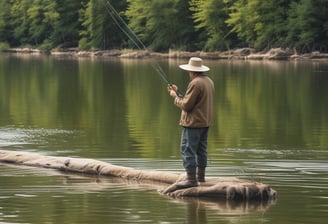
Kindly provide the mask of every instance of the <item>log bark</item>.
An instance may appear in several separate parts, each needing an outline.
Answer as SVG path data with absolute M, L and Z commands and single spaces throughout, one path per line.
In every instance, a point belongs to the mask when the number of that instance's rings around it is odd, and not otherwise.
M 165 188 L 157 190 L 162 194 L 174 197 L 198 197 L 231 201 L 252 201 L 265 202 L 277 200 L 277 192 L 268 185 L 250 180 L 242 179 L 232 177 L 220 178 L 207 178 L 206 182 L 202 183 L 198 186 L 184 189 L 180 189 L 174 184 L 177 182 L 186 178 L 184 174 L 178 174 L 169 172 L 161 171 L 140 170 L 132 168 L 115 165 L 101 161 L 92 159 L 52 156 L 41 155 L 35 153 L 4 150 L 0 150 L 0 162 L 5 163 L 17 164 L 29 166 L 48 168 L 55 169 L 62 171 L 66 171 L 103 176 L 109 176 L 116 177 L 148 183 L 157 184 Z

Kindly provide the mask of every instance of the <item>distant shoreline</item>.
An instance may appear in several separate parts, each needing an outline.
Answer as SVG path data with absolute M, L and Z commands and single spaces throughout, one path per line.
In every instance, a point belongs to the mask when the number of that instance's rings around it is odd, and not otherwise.
M 191 52 L 181 51 L 175 51 L 171 50 L 167 53 L 151 52 L 129 49 L 131 50 L 103 50 L 81 51 L 75 48 L 61 49 L 55 49 L 46 53 L 34 48 L 10 48 L 2 51 L 3 53 L 41 55 L 46 54 L 53 56 L 64 57 L 74 57 L 111 58 L 143 59 L 152 58 L 160 58 L 158 59 L 173 58 L 180 59 L 196 56 L 204 59 L 221 60 L 219 59 L 240 60 L 313 60 L 328 59 L 328 53 L 323 53 L 316 51 L 304 54 L 298 54 L 289 49 L 273 48 L 267 51 L 257 52 L 251 48 L 243 48 L 227 51 L 206 52 L 200 51 Z

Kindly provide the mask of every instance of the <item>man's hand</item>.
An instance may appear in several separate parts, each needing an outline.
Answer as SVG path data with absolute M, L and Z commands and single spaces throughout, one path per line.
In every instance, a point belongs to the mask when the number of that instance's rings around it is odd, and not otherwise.
M 173 85 L 168 85 L 168 91 L 170 95 L 174 98 L 177 97 L 177 93 L 178 87 L 176 85 L 172 84 Z

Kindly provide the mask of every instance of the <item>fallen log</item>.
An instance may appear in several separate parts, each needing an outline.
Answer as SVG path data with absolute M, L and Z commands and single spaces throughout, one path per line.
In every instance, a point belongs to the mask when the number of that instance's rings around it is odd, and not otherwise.
M 159 190 L 160 193 L 173 197 L 200 197 L 232 201 L 253 201 L 266 202 L 275 200 L 277 197 L 277 192 L 267 185 L 254 181 L 230 177 L 224 178 L 207 178 L 206 182 L 202 183 L 198 186 L 184 189 L 179 189 L 175 183 L 186 178 L 184 174 L 180 175 L 175 173 L 160 171 L 139 170 L 137 169 L 115 165 L 101 161 L 92 159 L 51 156 L 42 155 L 34 153 L 4 150 L 0 150 L 0 162 L 30 166 L 56 169 L 62 171 L 67 171 L 102 176 L 108 176 L 117 177 L 140 182 L 164 185 L 164 189 Z

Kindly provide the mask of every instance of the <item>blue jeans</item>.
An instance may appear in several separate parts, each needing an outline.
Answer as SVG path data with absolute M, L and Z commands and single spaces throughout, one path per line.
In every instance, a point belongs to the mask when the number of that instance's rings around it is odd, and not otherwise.
M 187 173 L 194 172 L 196 172 L 196 168 L 199 167 L 206 167 L 207 165 L 207 149 L 208 127 L 202 128 L 191 128 L 183 127 L 181 138 L 180 152 L 183 161 L 183 165 Z

